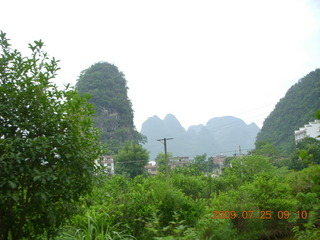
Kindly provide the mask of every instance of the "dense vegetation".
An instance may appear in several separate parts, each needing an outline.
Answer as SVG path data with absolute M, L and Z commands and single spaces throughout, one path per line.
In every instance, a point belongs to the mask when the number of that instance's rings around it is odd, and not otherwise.
M 89 94 L 91 97 L 89 102 L 94 104 L 95 110 L 95 126 L 101 130 L 100 141 L 106 145 L 106 150 L 108 154 L 112 154 L 117 153 L 125 141 L 134 140 L 138 142 L 142 140 L 141 136 L 135 129 L 133 122 L 133 114 L 132 105 L 130 99 L 128 98 L 126 80 L 122 72 L 119 71 L 117 67 L 106 62 L 99 62 L 82 71 L 76 85 L 77 90 L 81 94 Z
M 173 169 L 170 173 L 170 180 L 166 181 L 165 175 L 161 173 L 156 176 L 141 175 L 131 179 L 121 175 L 112 176 L 98 175 L 95 190 L 93 194 L 84 198 L 81 210 L 64 229 L 57 239 L 173 239 L 188 239 L 192 240 L 201 239 L 271 239 L 295 235 L 301 239 L 319 239 L 320 235 L 319 199 L 320 193 L 320 165 L 312 164 L 300 171 L 293 171 L 285 167 L 277 167 L 270 163 L 270 158 L 256 155 L 228 159 L 232 167 L 226 167 L 222 175 L 216 178 L 204 175 L 201 171 L 201 161 L 190 166 Z
M 0 239 L 36 239 L 38 235 L 45 233 L 51 237 L 55 232 L 76 209 L 76 203 L 82 195 L 88 193 L 92 189 L 94 162 L 100 154 L 97 130 L 92 127 L 92 107 L 87 103 L 87 99 L 82 97 L 75 91 L 71 89 L 59 90 L 52 82 L 58 69 L 57 60 L 49 59 L 43 49 L 43 42 L 37 41 L 29 45 L 31 57 L 23 57 L 20 52 L 11 48 L 9 42 L 4 33 L 0 32 L 0 153 Z
M 289 89 L 284 97 L 278 103 L 275 108 L 264 122 L 263 126 L 257 137 L 257 141 L 268 141 L 279 148 L 284 155 L 289 155 L 294 149 L 294 130 L 297 130 L 309 122 L 314 120 L 314 114 L 320 107 L 320 68 L 307 75 Z
M 144 167 L 148 164 L 149 156 L 147 150 L 145 149 L 140 145 L 132 141 L 130 143 L 128 140 L 115 156 L 115 169 L 117 174 L 122 174 L 132 178 L 142 174 L 146 171 Z

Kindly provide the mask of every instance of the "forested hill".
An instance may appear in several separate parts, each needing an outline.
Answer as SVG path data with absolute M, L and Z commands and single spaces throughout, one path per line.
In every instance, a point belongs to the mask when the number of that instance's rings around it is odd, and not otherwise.
M 289 154 L 293 150 L 295 145 L 294 140 L 294 129 L 295 131 L 309 122 L 314 120 L 316 111 L 320 109 L 320 69 L 317 69 L 301 79 L 288 90 L 284 98 L 281 99 L 277 104 L 275 108 L 266 119 L 260 132 L 257 137 L 257 141 L 269 141 L 279 148 L 284 155 Z
M 127 93 L 128 88 L 126 82 L 126 80 L 123 73 L 119 71 L 117 67 L 106 62 L 99 62 L 82 71 L 76 85 L 78 92 L 82 94 L 86 93 L 91 95 L 89 102 L 94 104 L 96 113 L 95 116 L 96 127 L 101 128 L 101 134 L 100 141 L 107 145 L 107 153 L 112 154 L 116 153 L 124 142 L 128 140 L 135 140 L 140 138 L 140 134 L 135 129 L 133 121 L 133 114 L 132 105 Z

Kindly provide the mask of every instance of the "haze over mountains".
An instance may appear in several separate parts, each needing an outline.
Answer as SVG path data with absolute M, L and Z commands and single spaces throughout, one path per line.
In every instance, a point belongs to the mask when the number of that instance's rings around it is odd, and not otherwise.
M 150 153 L 150 159 L 153 160 L 158 154 L 164 152 L 163 145 L 157 139 L 173 137 L 174 139 L 168 142 L 167 146 L 168 152 L 172 152 L 174 156 L 187 156 L 192 157 L 205 153 L 210 156 L 214 156 L 218 154 L 232 155 L 239 152 L 239 147 L 240 145 L 243 153 L 254 148 L 254 143 L 257 135 L 260 130 L 258 126 L 255 123 L 247 124 L 242 120 L 238 118 L 230 116 L 218 117 L 210 119 L 205 126 L 204 124 L 190 126 L 186 131 L 181 125 L 177 118 L 173 114 L 168 114 L 163 120 L 156 116 L 150 117 L 142 124 L 141 133 L 147 137 L 148 141 L 144 146 Z

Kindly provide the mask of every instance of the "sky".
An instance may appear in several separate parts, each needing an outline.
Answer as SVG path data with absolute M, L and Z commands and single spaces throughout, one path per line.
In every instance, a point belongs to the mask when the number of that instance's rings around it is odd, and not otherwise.
M 25 55 L 29 54 L 27 46 L 35 40 L 41 39 L 46 45 L 45 50 L 50 56 L 60 60 L 60 70 L 54 82 L 60 86 L 69 83 L 74 86 L 81 72 L 100 60 L 115 64 L 124 74 L 129 88 L 128 93 L 134 112 L 134 124 L 139 131 L 143 122 L 154 115 L 164 118 L 167 113 L 174 114 L 186 130 L 190 125 L 205 124 L 211 118 L 225 116 L 234 116 L 242 119 L 248 124 L 255 122 L 259 127 L 291 86 L 310 72 L 320 67 L 320 1 L 316 0 L 194 0 L 112 0 L 76 0 L 27 0 L 11 0 L 1 2 L 0 21 L 0 30 L 6 33 L 13 48 L 17 49 Z

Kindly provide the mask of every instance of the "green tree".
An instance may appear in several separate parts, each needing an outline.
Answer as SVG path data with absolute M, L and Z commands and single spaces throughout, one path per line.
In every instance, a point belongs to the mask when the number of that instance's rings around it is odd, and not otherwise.
M 315 118 L 319 120 L 320 118 L 320 110 L 317 110 L 316 115 L 315 113 Z
M 270 159 L 260 155 L 255 156 L 244 156 L 235 158 L 230 161 L 229 167 L 224 168 L 221 176 L 215 180 L 216 187 L 218 191 L 217 194 L 220 191 L 225 191 L 230 189 L 234 189 L 238 190 L 240 186 L 247 182 L 252 182 L 254 176 L 263 172 L 277 174 L 281 175 L 281 171 L 270 163 Z
M 307 137 L 297 144 L 296 151 L 296 153 L 298 153 L 300 158 L 304 161 L 309 164 L 315 163 L 320 164 L 320 141 L 316 139 L 309 137 Z
M 307 137 L 297 144 L 296 147 L 295 151 L 291 157 L 286 163 L 289 168 L 296 170 L 301 170 L 307 167 L 311 164 L 320 164 L 320 141 L 316 139 L 308 137 Z
M 199 171 L 206 171 L 207 169 L 207 163 L 206 165 L 207 155 L 205 154 L 201 155 L 199 155 L 195 156 L 194 161 L 195 165 L 198 167 Z
M 132 178 L 139 175 L 143 174 L 145 172 L 145 168 L 144 167 L 148 164 L 149 156 L 149 155 L 146 149 L 145 149 L 140 145 L 132 141 L 130 142 L 126 142 L 124 146 L 122 147 L 117 155 L 115 155 L 115 170 L 117 174 L 125 174 Z
M 0 138 L 0 239 L 35 239 L 41 234 L 53 235 L 56 229 L 72 214 L 75 207 L 75 203 L 81 195 L 90 191 L 92 187 L 94 160 L 98 158 L 99 153 L 98 136 L 96 129 L 92 127 L 91 115 L 93 114 L 92 106 L 87 104 L 87 100 L 79 95 L 73 89 L 59 90 L 51 81 L 55 76 L 58 69 L 57 61 L 53 58 L 49 59 L 47 55 L 42 49 L 44 44 L 41 40 L 29 45 L 31 56 L 26 58 L 18 51 L 11 48 L 5 33 L 0 32 Z
M 82 94 L 86 93 L 91 95 L 89 102 L 94 104 L 96 112 L 95 117 L 96 126 L 101 130 L 101 134 L 100 141 L 106 144 L 109 154 L 116 154 L 126 140 L 134 140 L 138 143 L 144 141 L 142 135 L 136 131 L 133 122 L 133 114 L 132 105 L 127 93 L 128 89 L 126 80 L 123 73 L 119 71 L 117 67 L 106 62 L 99 62 L 82 71 L 76 85 L 78 92 Z
M 271 142 L 265 141 L 260 141 L 255 143 L 255 149 L 249 152 L 249 154 L 254 155 L 261 155 L 263 156 L 272 158 L 273 160 L 279 157 L 280 157 L 280 152 Z
M 159 153 L 155 159 L 156 163 L 159 167 L 159 169 L 158 167 L 159 172 L 165 172 L 166 170 L 166 165 L 165 154 L 163 153 Z M 171 165 L 170 162 L 173 156 L 171 152 L 169 152 L 168 154 L 167 152 L 168 164 L 169 170 L 171 169 Z
M 195 156 L 194 161 L 195 166 L 196 166 L 199 171 L 208 173 L 212 173 L 213 169 L 219 167 L 219 165 L 215 164 L 214 165 L 213 159 L 212 157 L 208 159 L 207 158 L 207 154 L 201 154 L 203 155 L 199 155 Z

